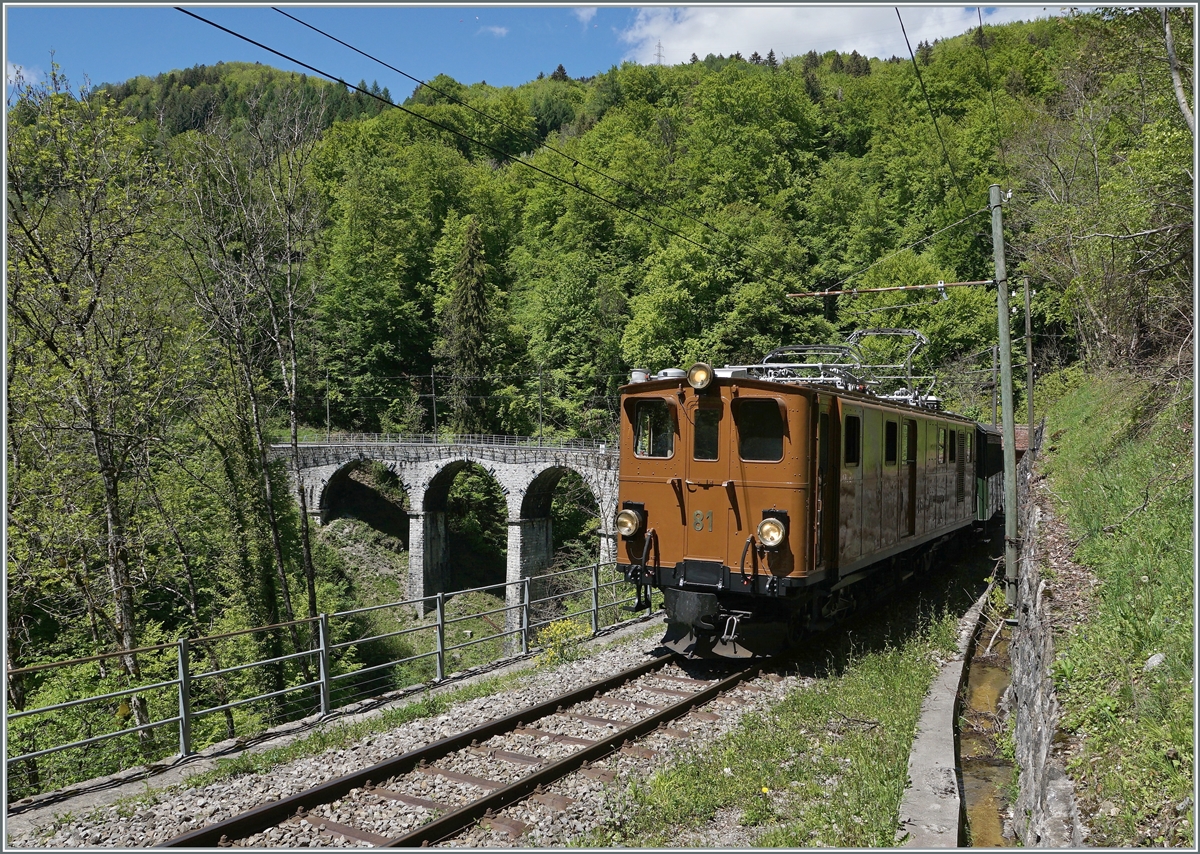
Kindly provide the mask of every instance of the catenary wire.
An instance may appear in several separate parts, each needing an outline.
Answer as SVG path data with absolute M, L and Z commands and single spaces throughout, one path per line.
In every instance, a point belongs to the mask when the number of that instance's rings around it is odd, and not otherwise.
M 878 265 L 918 246 L 932 239 L 942 233 L 958 226 L 975 216 L 989 211 L 989 208 L 981 208 L 938 230 L 891 253 L 852 273 L 838 282 L 829 286 L 828 290 L 832 290 Z
M 534 148 L 543 148 L 568 160 L 575 166 L 581 167 L 625 189 L 638 194 L 653 204 L 658 205 L 699 224 L 713 232 L 729 239 L 736 238 L 705 220 L 653 196 L 641 188 L 613 176 L 544 141 L 539 141 L 535 135 L 526 130 L 515 127 L 492 115 L 390 64 L 383 60 L 352 45 L 322 29 L 300 19 L 277 7 L 272 7 L 276 12 L 389 69 L 488 120 L 507 130 L 515 132 L 534 144 Z
M 990 72 L 990 67 L 987 57 L 985 38 L 981 14 L 981 7 L 977 7 L 977 14 L 979 22 L 979 41 L 984 63 L 988 86 L 988 90 L 993 116 L 996 127 L 998 149 L 1002 168 L 1006 174 L 1008 170 L 1006 163 L 1003 138 L 994 96 L 994 89 Z
M 919 83 L 927 104 L 945 159 L 947 165 L 951 173 L 957 191 L 965 211 L 969 209 L 960 183 L 949 157 L 948 152 L 934 113 L 931 102 L 907 35 L 898 6 L 894 7 L 900 23 L 902 30 Z
M 552 173 L 540 167 L 413 110 L 392 102 L 329 73 L 226 27 L 180 7 L 173 7 L 178 11 L 339 84 L 376 100 L 385 105 L 413 116 L 466 141 L 492 152 L 502 159 L 522 165 L 566 186 L 577 190 L 673 236 L 713 256 L 718 262 L 740 268 L 755 277 L 786 287 L 785 283 L 773 277 L 757 274 L 744 262 L 722 258 L 715 250 L 667 226 L 628 208 L 594 191 Z

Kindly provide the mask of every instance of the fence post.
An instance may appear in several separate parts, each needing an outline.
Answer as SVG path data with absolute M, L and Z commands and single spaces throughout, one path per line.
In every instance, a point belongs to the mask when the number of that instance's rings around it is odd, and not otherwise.
M 525 577 L 522 581 L 523 592 L 522 597 L 521 624 L 522 655 L 527 655 L 529 651 L 530 601 L 530 577 Z
M 179 718 L 179 743 L 181 756 L 187 756 L 192 754 L 191 743 L 190 675 L 189 652 L 188 640 L 186 636 L 178 639 L 177 646 L 178 655 L 177 659 L 178 669 L 178 696 L 180 713 Z
M 592 627 L 593 635 L 598 634 L 599 624 L 599 564 L 597 563 L 592 565 L 591 569 L 592 573 Z
M 445 677 L 445 621 L 444 604 L 445 600 L 443 591 L 436 594 L 436 681 L 442 681 Z
M 320 688 L 320 705 L 321 713 L 324 717 L 330 713 L 330 671 L 329 648 L 329 632 L 327 615 L 323 613 L 318 615 L 318 634 L 319 644 L 318 653 Z

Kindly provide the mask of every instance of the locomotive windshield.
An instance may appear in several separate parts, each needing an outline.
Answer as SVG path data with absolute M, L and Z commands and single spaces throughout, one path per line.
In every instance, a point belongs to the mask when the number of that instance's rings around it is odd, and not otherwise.
M 704 461 L 713 461 L 718 459 L 719 441 L 719 430 L 722 413 L 721 409 L 713 409 L 703 408 L 696 411 L 695 420 L 694 443 L 694 459 Z
M 671 415 L 666 400 L 638 400 L 634 414 L 634 426 L 635 430 L 634 445 L 635 454 L 640 457 L 669 458 L 673 455 L 673 443 L 674 433 Z
M 780 461 L 783 456 L 783 444 L 784 424 L 778 401 L 774 399 L 762 399 L 758 400 L 741 400 L 736 407 L 736 420 L 739 437 L 739 454 L 744 461 Z

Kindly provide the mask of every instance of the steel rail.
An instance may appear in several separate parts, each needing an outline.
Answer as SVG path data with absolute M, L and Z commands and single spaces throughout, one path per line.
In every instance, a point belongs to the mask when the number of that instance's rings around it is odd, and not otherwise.
M 766 664 L 766 660 L 757 659 L 738 672 L 644 718 L 620 729 L 606 737 L 481 798 L 448 812 L 412 831 L 379 847 L 416 847 L 435 844 L 455 835 L 479 820 L 534 793 L 537 789 L 559 779 L 591 762 L 601 759 L 618 749 L 625 742 L 646 735 L 665 723 L 683 715 L 694 707 L 707 702 L 759 673 Z
M 241 839 L 283 822 L 302 808 L 307 810 L 333 801 L 371 781 L 381 781 L 414 770 L 422 761 L 431 762 L 472 745 L 472 740 L 481 742 L 556 712 L 559 707 L 577 704 L 663 666 L 679 657 L 674 653 L 669 653 L 622 671 L 606 679 L 592 683 L 509 715 L 411 751 L 274 802 L 262 805 L 232 818 L 179 835 L 154 847 L 218 847 L 223 839 Z

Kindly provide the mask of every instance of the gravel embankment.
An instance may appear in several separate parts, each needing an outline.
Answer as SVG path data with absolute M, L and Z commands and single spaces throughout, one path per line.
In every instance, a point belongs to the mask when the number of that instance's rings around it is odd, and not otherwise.
M 462 703 L 439 717 L 413 721 L 396 730 L 369 736 L 353 746 L 288 763 L 269 776 L 249 775 L 226 779 L 199 789 L 181 785 L 155 792 L 142 783 L 137 798 L 90 809 L 86 814 L 73 813 L 70 801 L 40 810 L 32 819 L 9 824 L 7 848 L 145 847 L 287 796 L 325 781 L 388 759 L 467 728 L 501 717 L 645 660 L 657 643 L 637 638 L 559 667 L 528 669 L 520 688 Z M 766 709 L 803 680 L 790 676 L 778 681 L 760 676 L 750 690 L 736 692 L 742 705 L 717 701 L 673 725 L 690 733 L 690 738 L 656 732 L 638 744 L 656 752 L 642 756 L 619 752 L 594 765 L 592 774 L 575 773 L 548 788 L 546 793 L 572 799 L 565 809 L 528 800 L 499 814 L 529 826 L 518 839 L 503 830 L 479 826 L 447 844 L 456 847 L 528 847 L 565 845 L 602 824 L 620 823 L 627 807 L 622 796 L 632 780 L 643 778 L 680 755 L 690 754 L 734 727 L 742 715 Z M 254 847 L 337 846 L 360 847 L 366 843 L 322 834 L 317 827 L 324 819 L 392 838 L 418 825 L 425 811 L 359 792 L 243 843 Z M 437 763 L 454 771 L 507 783 L 525 772 L 522 767 L 486 755 L 492 749 L 530 753 L 552 760 L 570 749 L 537 736 L 508 734 Z M 462 803 L 479 790 L 435 775 L 416 773 L 395 781 L 375 781 L 380 786 L 446 804 Z M 646 713 L 593 701 L 575 712 L 615 720 L 632 720 Z M 540 730 L 586 736 L 587 725 L 555 714 L 534 724 Z M 663 704 L 663 696 L 626 689 L 614 695 L 641 702 Z M 719 845 L 719 831 L 704 841 Z

